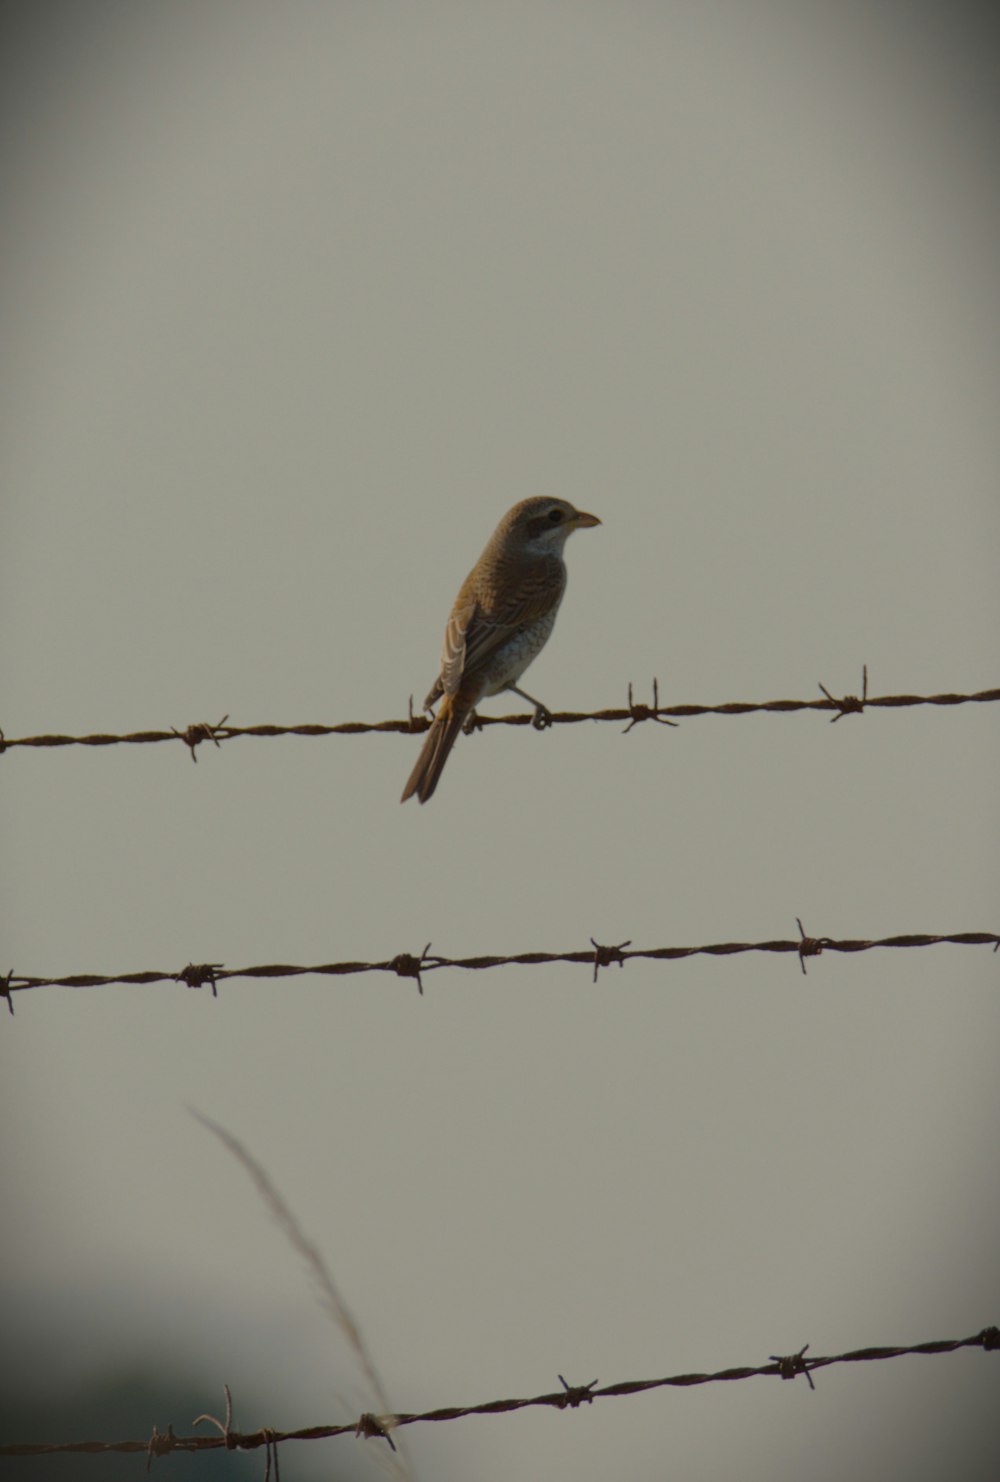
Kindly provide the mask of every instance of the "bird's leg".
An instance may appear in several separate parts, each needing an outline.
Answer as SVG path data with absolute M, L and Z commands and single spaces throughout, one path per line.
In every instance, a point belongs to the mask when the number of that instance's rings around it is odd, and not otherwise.
M 540 730 L 550 727 L 553 722 L 551 713 L 544 704 L 514 685 L 508 685 L 509 689 L 523 699 L 529 702 L 534 708 L 534 714 L 532 722 L 534 728 Z

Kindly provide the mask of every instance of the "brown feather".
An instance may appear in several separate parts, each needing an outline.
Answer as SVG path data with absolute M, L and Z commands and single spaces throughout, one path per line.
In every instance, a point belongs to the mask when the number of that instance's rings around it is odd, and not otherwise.
M 424 705 L 428 709 L 442 700 L 402 796 L 402 802 L 416 794 L 422 803 L 431 797 L 460 728 L 482 699 L 513 687 L 549 638 L 567 581 L 562 549 L 572 529 L 600 524 L 596 517 L 576 510 L 568 501 L 537 497 L 521 501 L 503 517 L 457 595 L 446 628 L 438 675 Z
M 433 795 L 448 757 L 458 735 L 470 711 L 470 707 L 446 695 L 428 733 L 416 763 L 404 789 L 401 799 L 404 803 L 415 793 L 422 804 Z

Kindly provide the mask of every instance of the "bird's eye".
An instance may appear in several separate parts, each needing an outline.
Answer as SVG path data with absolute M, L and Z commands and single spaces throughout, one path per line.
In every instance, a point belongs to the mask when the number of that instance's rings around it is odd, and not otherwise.
M 563 518 L 563 513 L 559 508 L 554 508 L 549 512 L 548 517 L 549 521 L 553 524 L 557 524 L 561 522 Z

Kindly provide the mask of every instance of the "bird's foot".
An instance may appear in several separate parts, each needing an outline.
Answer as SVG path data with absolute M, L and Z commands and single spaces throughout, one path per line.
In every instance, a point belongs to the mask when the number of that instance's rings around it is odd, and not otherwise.
M 532 725 L 534 729 L 541 731 L 551 727 L 553 724 L 553 718 L 551 713 L 548 708 L 541 704 L 536 702 L 536 707 L 532 719 Z

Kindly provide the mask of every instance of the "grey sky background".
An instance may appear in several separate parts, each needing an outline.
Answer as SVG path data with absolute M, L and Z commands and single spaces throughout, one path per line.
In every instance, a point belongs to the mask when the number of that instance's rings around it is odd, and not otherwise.
M 976 690 L 997 684 L 998 248 L 994 42 L 971 7 L 744 4 L 150 4 L 10 7 L 3 56 L 2 714 L 6 734 L 384 718 L 430 687 L 451 598 L 506 507 L 533 492 L 566 496 L 605 522 L 569 542 L 569 591 L 553 639 L 525 682 L 554 709 L 623 704 L 628 680 L 677 704 L 857 692 L 866 661 L 873 693 Z M 247 1177 L 186 1109 L 222 1122 L 265 1167 L 330 1265 L 399 1410 L 470 1403 L 557 1387 L 765 1362 L 770 1354 L 966 1336 L 997 1319 L 997 956 L 957 947 L 815 960 L 761 956 L 610 968 L 556 967 L 428 976 L 425 994 L 389 976 L 182 987 L 26 992 L 1 1027 L 5 1286 L 18 1374 L 32 1383 L 167 1352 L 233 1388 L 244 1429 L 353 1419 L 349 1358 Z M 996 707 L 941 710 L 688 719 L 680 727 L 492 729 L 460 742 L 430 806 L 397 803 L 419 741 L 400 736 L 235 741 L 191 759 L 181 746 L 8 752 L 2 759 L 3 970 L 39 975 L 388 957 L 431 943 L 446 955 L 792 937 L 796 922 L 831 937 L 997 928 Z M 995 1357 L 977 1353 L 824 1371 L 817 1388 L 754 1381 L 407 1431 L 418 1478 L 996 1476 Z M 373 1442 L 302 1445 L 281 1462 L 302 1476 L 372 1465 Z

